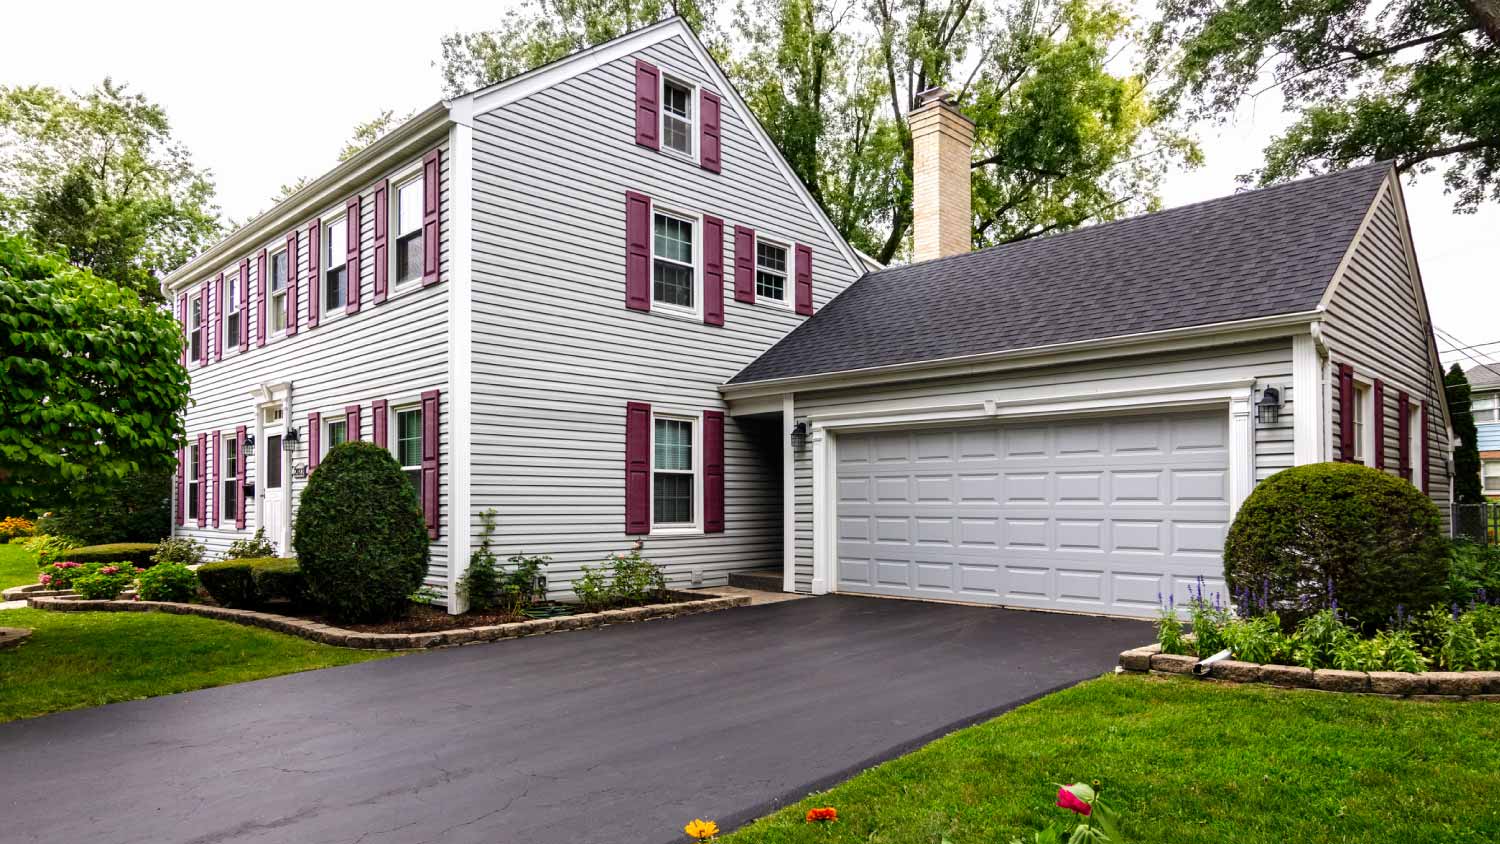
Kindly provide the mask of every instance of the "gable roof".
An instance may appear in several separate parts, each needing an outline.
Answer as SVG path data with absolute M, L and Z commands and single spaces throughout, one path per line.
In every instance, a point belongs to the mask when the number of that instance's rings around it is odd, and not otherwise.
M 1500 364 L 1491 364 L 1475 366 L 1466 370 L 1465 375 L 1471 386 L 1474 390 L 1500 388 Z
M 955 358 L 1315 311 L 1392 167 L 1382 162 L 1056 235 L 869 273 L 730 380 L 731 384 L 819 375 Z

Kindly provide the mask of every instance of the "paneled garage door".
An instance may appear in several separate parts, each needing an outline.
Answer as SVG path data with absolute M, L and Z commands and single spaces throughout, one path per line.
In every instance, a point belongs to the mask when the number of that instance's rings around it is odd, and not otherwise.
M 1228 521 L 1227 413 L 1217 412 L 994 426 L 838 435 L 837 588 L 841 591 L 1147 616 L 1158 606 L 1158 595 L 1176 594 L 1181 602 L 1190 584 L 1201 575 L 1210 590 L 1222 590 L 1221 552 Z

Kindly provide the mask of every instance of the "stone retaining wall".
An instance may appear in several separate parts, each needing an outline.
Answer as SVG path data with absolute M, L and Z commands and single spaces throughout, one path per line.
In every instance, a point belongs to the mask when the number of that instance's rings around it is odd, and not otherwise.
M 1286 688 L 1314 689 L 1323 691 L 1372 694 L 1423 699 L 1464 699 L 1500 701 L 1500 672 L 1431 672 L 1411 673 L 1382 671 L 1370 672 L 1329 669 L 1311 669 L 1295 666 L 1223 660 L 1212 664 L 1210 674 L 1202 678 L 1237 683 L 1260 683 Z M 1161 654 L 1159 645 L 1153 644 L 1120 653 L 1119 667 L 1122 672 L 1174 674 L 1192 676 L 1192 667 L 1200 661 L 1196 656 Z
M 424 633 L 367 633 L 335 627 L 304 619 L 263 612 L 197 604 L 136 600 L 85 600 L 68 597 L 28 596 L 28 605 L 34 609 L 54 611 L 160 612 L 200 616 L 269 629 L 337 646 L 364 649 L 401 650 L 430 648 L 492 641 L 540 634 L 714 611 L 749 604 L 749 595 L 720 596 L 673 592 L 670 603 L 503 624 Z

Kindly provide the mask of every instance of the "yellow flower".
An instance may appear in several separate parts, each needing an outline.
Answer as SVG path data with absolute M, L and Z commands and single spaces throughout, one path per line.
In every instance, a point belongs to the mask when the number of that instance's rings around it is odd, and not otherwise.
M 698 840 L 706 840 L 718 834 L 718 828 L 715 822 L 699 819 L 695 819 L 684 826 L 684 830 L 687 835 Z

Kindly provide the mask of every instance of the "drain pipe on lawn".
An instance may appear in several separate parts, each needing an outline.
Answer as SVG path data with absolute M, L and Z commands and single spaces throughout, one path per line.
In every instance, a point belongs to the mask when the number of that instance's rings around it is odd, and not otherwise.
M 1231 657 L 1231 649 L 1225 649 L 1201 660 L 1192 666 L 1191 673 L 1195 676 L 1208 676 L 1212 669 L 1213 664 Z

